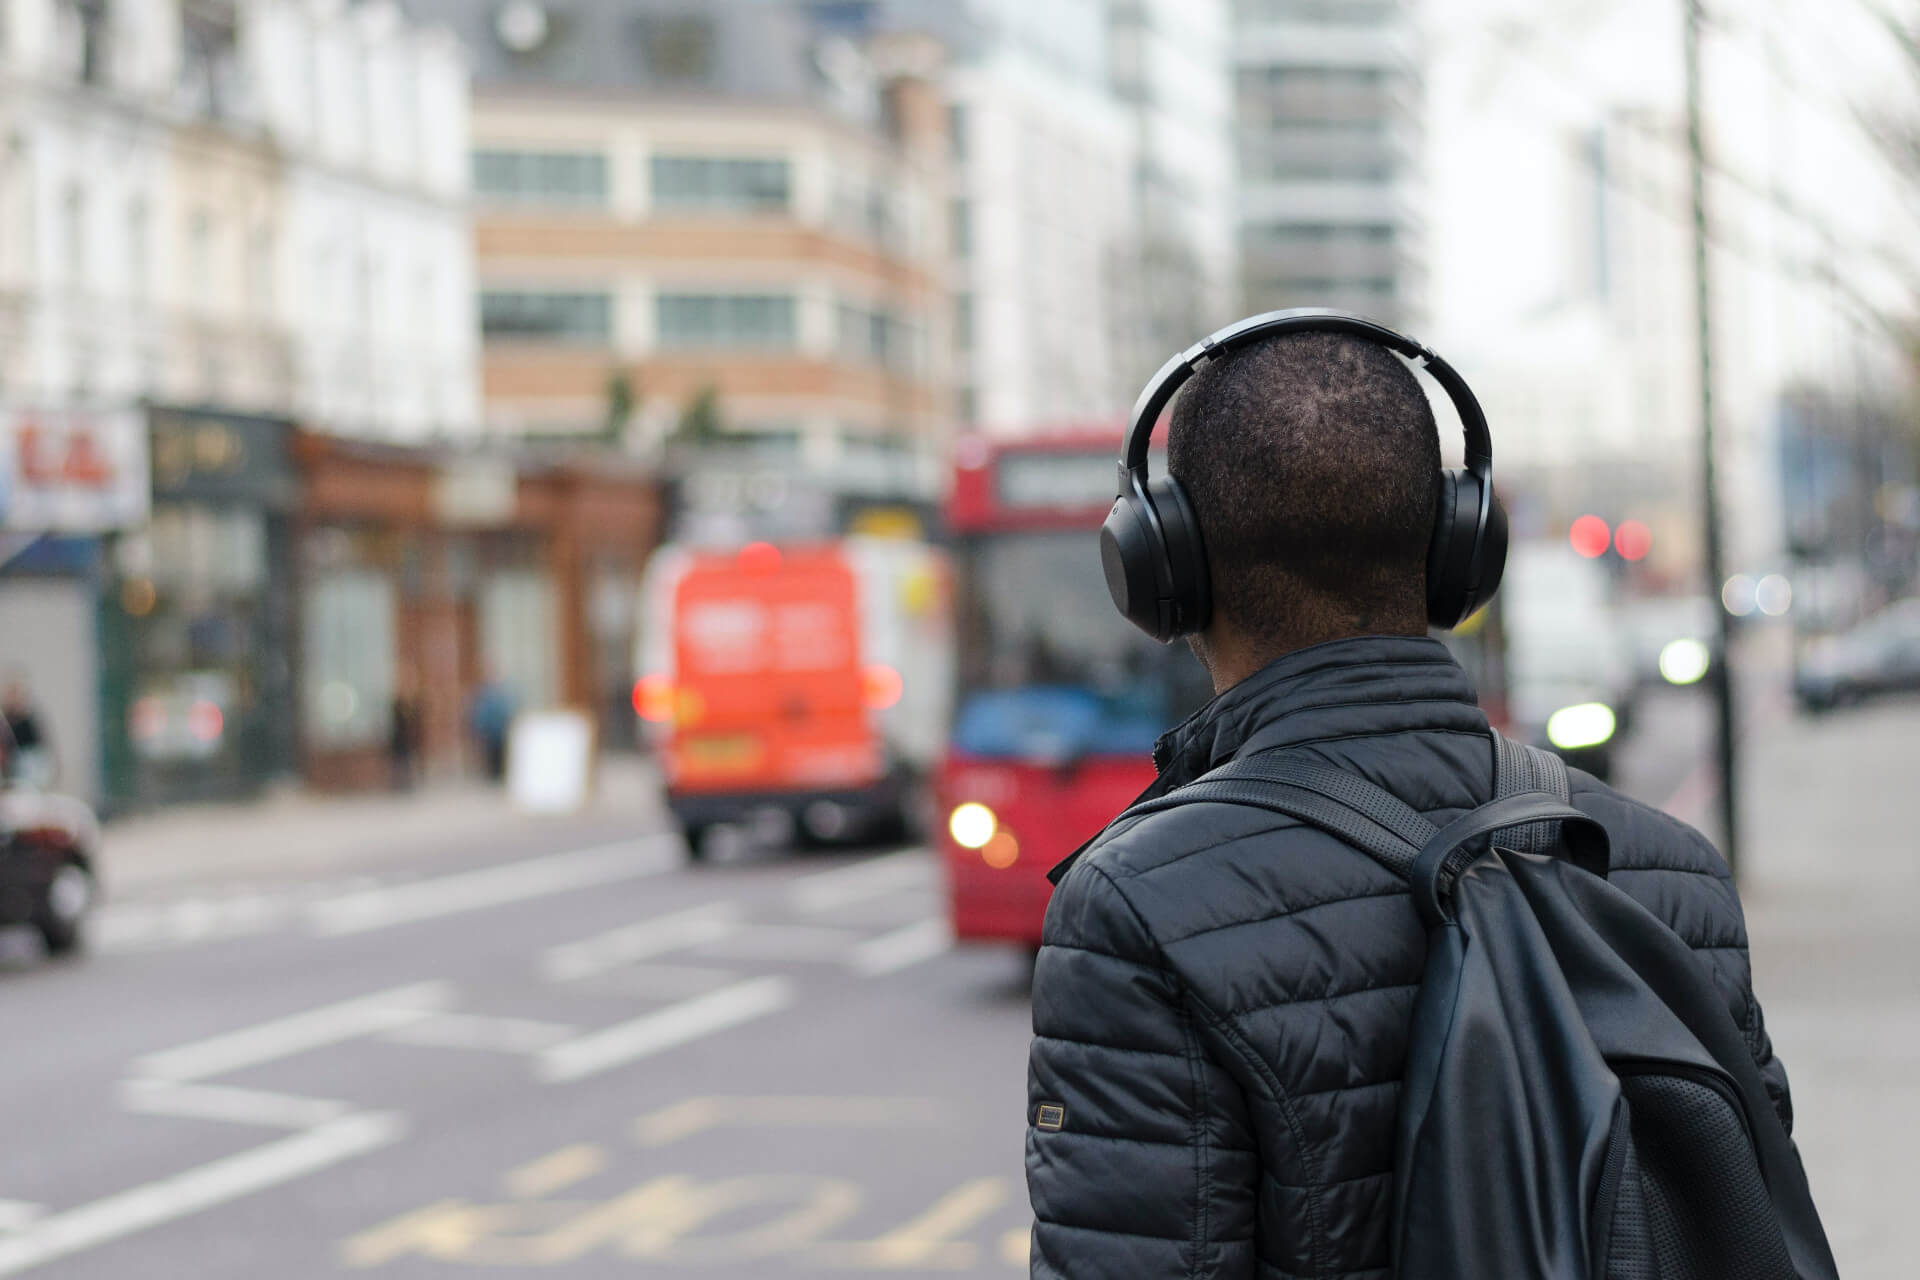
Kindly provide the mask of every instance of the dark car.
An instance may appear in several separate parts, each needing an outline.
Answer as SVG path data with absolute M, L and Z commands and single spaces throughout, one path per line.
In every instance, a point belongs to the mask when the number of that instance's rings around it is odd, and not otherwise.
M 1875 694 L 1904 690 L 1920 690 L 1920 599 L 1902 601 L 1860 622 L 1850 630 L 1812 642 L 1800 659 L 1795 673 L 1795 695 L 1804 709 L 1817 712 L 1858 701 Z
M 83 945 L 86 920 L 98 898 L 95 856 L 98 844 L 98 823 L 91 809 L 77 798 L 46 791 L 0 772 L 0 927 L 30 925 L 40 934 L 49 952 L 58 956 L 75 952 Z

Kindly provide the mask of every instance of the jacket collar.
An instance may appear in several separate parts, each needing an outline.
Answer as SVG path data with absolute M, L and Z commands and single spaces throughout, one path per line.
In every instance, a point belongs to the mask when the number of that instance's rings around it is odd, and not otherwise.
M 1443 643 L 1428 637 L 1365 636 L 1334 640 L 1287 654 L 1222 693 L 1157 741 L 1153 760 L 1161 781 L 1177 787 L 1250 750 L 1269 750 L 1328 737 L 1344 737 L 1411 727 L 1452 728 L 1463 716 L 1485 730 L 1470 680 Z M 1431 709 L 1432 726 L 1409 726 L 1402 708 L 1423 703 Z
M 1426 637 L 1365 636 L 1327 642 L 1287 654 L 1222 693 L 1158 740 L 1152 756 L 1158 777 L 1134 804 L 1177 789 L 1235 757 L 1330 739 L 1419 730 L 1453 730 L 1486 733 L 1488 727 L 1469 678 L 1442 642 Z M 1098 835 L 1049 873 L 1055 883 Z

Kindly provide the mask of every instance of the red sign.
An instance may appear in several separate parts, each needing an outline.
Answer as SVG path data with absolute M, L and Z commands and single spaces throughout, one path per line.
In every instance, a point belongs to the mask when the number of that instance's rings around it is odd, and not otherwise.
M 68 410 L 25 411 L 0 409 L 0 528 L 36 533 L 89 533 L 140 526 L 147 518 L 149 499 L 147 431 L 144 416 L 134 409 L 99 412 Z

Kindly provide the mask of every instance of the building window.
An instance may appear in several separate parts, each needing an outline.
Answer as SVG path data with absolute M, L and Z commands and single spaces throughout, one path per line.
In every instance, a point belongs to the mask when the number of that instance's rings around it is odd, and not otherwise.
M 66 276 L 69 283 L 76 291 L 85 291 L 90 285 L 88 269 L 87 202 L 85 190 L 81 184 L 73 183 L 68 186 L 63 198 L 62 219 L 67 252 L 66 261 Z
M 489 290 L 481 293 L 481 328 L 485 338 L 512 340 L 609 342 L 611 338 L 612 296 L 604 292 L 562 292 Z
M 836 311 L 836 343 L 841 359 L 854 363 L 876 365 L 898 371 L 909 371 L 918 365 L 920 337 L 918 329 L 885 308 L 871 309 L 855 303 L 841 302 Z
M 1398 15 L 1402 6 L 1401 0 L 1235 0 L 1234 13 L 1236 21 L 1245 24 L 1276 22 L 1299 22 L 1329 25 L 1369 25 L 1387 22 Z
M 1248 227 L 1248 242 L 1255 246 L 1328 248 L 1346 245 L 1384 245 L 1392 243 L 1395 229 L 1389 224 L 1279 223 Z
M 273 239 L 271 230 L 264 226 L 255 228 L 249 250 L 249 300 L 256 315 L 264 317 L 271 315 L 274 302 L 274 277 Z
M 127 243 L 127 293 L 135 300 L 145 300 L 150 294 L 149 214 L 145 199 L 135 197 L 128 205 L 126 221 Z
M 953 301 L 953 338 L 956 349 L 962 352 L 972 351 L 974 343 L 974 300 L 971 293 L 962 292 L 955 295 Z
M 484 200 L 517 203 L 604 206 L 608 198 L 608 167 L 605 155 L 590 153 L 508 151 L 487 149 L 472 153 L 472 174 L 475 195 Z
M 216 268 L 215 226 L 212 214 L 205 209 L 198 209 L 190 217 L 188 233 L 188 285 L 189 301 L 201 306 L 209 306 L 216 294 L 215 272 Z
M 650 163 L 653 207 L 663 210 L 726 210 L 744 212 L 774 212 L 790 207 L 790 164 L 783 158 L 735 158 L 676 155 L 654 155 Z
M 312 744 L 325 750 L 372 745 L 386 739 L 395 683 L 395 590 L 390 579 L 374 570 L 346 569 L 326 572 L 308 585 L 304 614 L 302 662 L 307 733 Z
M 72 0 L 72 13 L 77 27 L 78 45 L 78 76 L 82 83 L 103 86 L 109 79 L 110 25 L 106 0 Z
M 657 333 L 661 347 L 749 347 L 775 349 L 790 349 L 797 343 L 796 302 L 792 295 L 724 295 L 660 294 L 657 299 Z
M 1393 115 L 1395 109 L 1387 72 L 1379 68 L 1283 65 L 1241 69 L 1237 89 L 1239 115 L 1243 123 L 1285 127 L 1317 124 L 1344 125 L 1371 121 Z
M 189 110 L 211 119 L 223 119 L 234 109 L 240 78 L 237 13 L 232 0 L 183 0 L 180 12 L 180 82 Z
M 966 105 L 956 103 L 949 106 L 948 119 L 949 138 L 952 158 L 959 163 L 965 163 L 969 154 L 969 135 L 968 130 L 970 119 Z
M 954 198 L 950 207 L 950 227 L 951 249 L 953 257 L 963 259 L 971 256 L 973 248 L 971 209 L 970 203 L 965 198 Z

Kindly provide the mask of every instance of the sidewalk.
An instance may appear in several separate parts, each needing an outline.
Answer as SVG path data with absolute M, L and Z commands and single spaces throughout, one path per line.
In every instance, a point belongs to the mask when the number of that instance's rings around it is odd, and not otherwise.
M 173 884 L 274 881 L 362 875 L 484 838 L 497 845 L 501 837 L 522 831 L 531 839 L 565 825 L 630 825 L 636 831 L 657 829 L 666 821 L 652 762 L 635 756 L 603 758 L 588 808 L 573 816 L 535 816 L 514 811 L 503 789 L 473 781 L 428 785 L 411 792 L 328 795 L 296 791 L 272 795 L 247 803 L 182 806 L 110 823 L 102 834 L 104 878 L 116 897 Z
M 1777 1051 L 1789 1068 L 1796 1105 L 1796 1136 L 1843 1275 L 1850 1280 L 1902 1280 L 1914 1272 L 1907 1217 L 1920 1199 L 1920 1169 L 1911 1150 L 1916 1116 L 1920 1116 L 1920 840 L 1916 840 L 1916 746 L 1920 744 L 1920 703 L 1904 699 L 1822 718 L 1790 717 L 1749 738 L 1745 784 L 1745 861 L 1741 873 L 1759 992 Z

